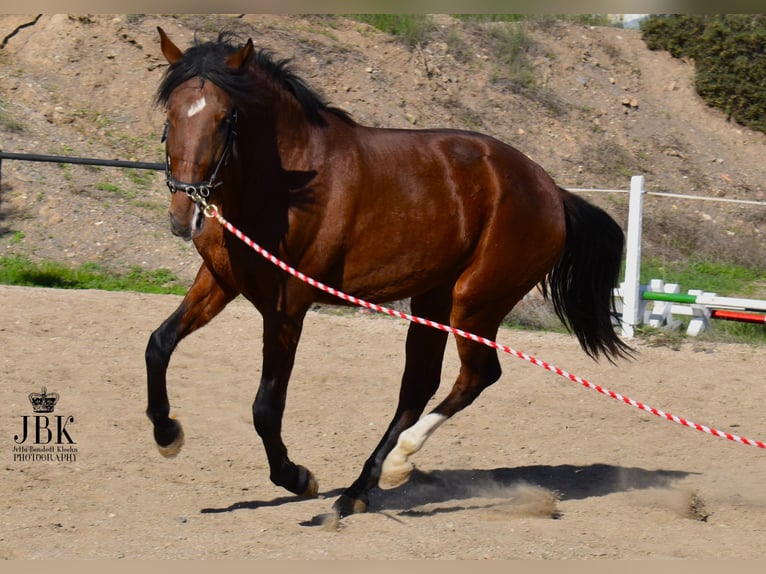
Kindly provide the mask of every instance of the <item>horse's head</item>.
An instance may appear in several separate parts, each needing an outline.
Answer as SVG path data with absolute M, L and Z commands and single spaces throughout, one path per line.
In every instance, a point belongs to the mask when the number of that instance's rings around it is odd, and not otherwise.
M 222 183 L 223 168 L 234 144 L 236 116 L 235 106 L 230 95 L 202 72 L 206 69 L 185 60 L 194 56 L 191 50 L 185 54 L 171 41 L 162 29 L 158 27 L 162 52 L 171 66 L 163 86 L 168 91 L 159 97 L 165 103 L 167 118 L 163 140 L 166 146 L 166 165 L 167 183 L 172 195 L 169 211 L 172 233 L 188 241 L 200 234 L 204 223 L 204 205 Z M 226 67 L 234 73 L 246 64 L 254 48 L 250 40 L 241 49 L 221 56 L 220 68 Z

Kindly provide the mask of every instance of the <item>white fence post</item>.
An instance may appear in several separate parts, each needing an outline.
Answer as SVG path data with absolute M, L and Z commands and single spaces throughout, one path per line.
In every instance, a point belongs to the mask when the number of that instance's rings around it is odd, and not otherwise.
M 641 246 L 643 209 L 644 176 L 640 175 L 631 177 L 628 225 L 626 247 L 626 264 L 623 288 L 622 333 L 624 337 L 633 337 L 635 333 L 635 327 L 639 322 L 641 304 L 640 281 Z

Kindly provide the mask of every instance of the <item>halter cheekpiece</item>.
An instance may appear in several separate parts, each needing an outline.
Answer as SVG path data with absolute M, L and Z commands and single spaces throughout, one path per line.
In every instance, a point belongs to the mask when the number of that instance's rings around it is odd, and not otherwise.
M 193 202 L 206 205 L 206 201 L 214 190 L 224 183 L 221 181 L 216 181 L 220 168 L 226 163 L 236 135 L 236 127 L 237 113 L 234 109 L 229 120 L 229 129 L 225 145 L 222 153 L 210 176 L 207 180 L 196 183 L 188 183 L 177 180 L 172 176 L 170 155 L 166 153 L 165 171 L 166 175 L 166 184 L 172 194 L 178 191 L 184 192 Z M 166 120 L 161 141 L 163 143 L 167 141 L 169 124 Z

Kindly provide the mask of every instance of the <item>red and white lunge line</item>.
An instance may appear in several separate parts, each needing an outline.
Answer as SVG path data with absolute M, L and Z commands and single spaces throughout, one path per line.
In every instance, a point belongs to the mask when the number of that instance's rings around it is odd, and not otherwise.
M 209 205 L 204 208 L 206 216 L 214 218 L 225 228 L 262 256 L 289 274 L 318 289 L 350 303 L 381 313 L 389 315 L 451 333 L 517 357 L 604 395 L 659 417 L 719 438 L 725 439 L 745 445 L 766 449 L 766 442 L 749 439 L 725 432 L 693 422 L 636 401 L 593 383 L 510 347 L 462 330 L 366 301 L 345 293 L 307 276 L 281 260 L 256 243 L 225 219 L 214 205 Z

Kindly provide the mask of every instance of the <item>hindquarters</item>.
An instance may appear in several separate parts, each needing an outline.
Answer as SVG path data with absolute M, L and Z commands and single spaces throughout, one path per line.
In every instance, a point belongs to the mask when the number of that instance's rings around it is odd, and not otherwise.
M 556 313 L 561 320 L 575 335 L 586 353 L 597 360 L 602 353 L 609 360 L 630 356 L 631 348 L 619 338 L 614 329 L 612 318 L 615 313 L 613 289 L 617 283 L 622 259 L 624 235 L 619 225 L 604 211 L 568 191 L 561 189 L 566 225 L 566 240 L 563 255 L 541 284 L 544 297 L 550 296 Z

